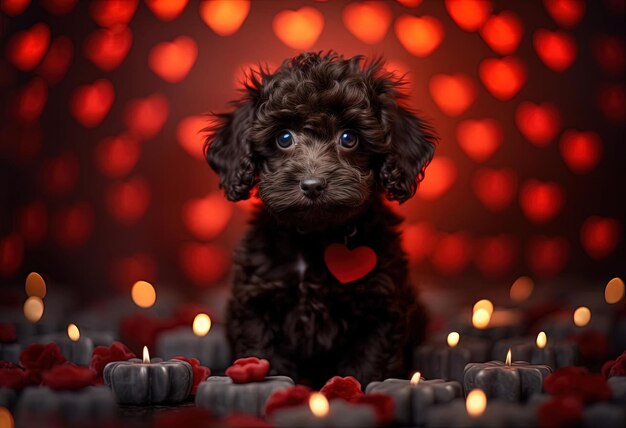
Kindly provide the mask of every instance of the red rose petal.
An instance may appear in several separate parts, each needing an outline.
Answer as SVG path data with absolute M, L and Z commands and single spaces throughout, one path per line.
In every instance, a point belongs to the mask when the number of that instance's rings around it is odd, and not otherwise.
M 90 366 L 96 373 L 96 383 L 102 384 L 103 382 L 102 376 L 104 368 L 108 363 L 116 361 L 126 361 L 137 356 L 126 346 L 122 342 L 115 341 L 109 347 L 103 346 L 99 346 L 94 349 Z
M 232 379 L 234 383 L 246 383 L 264 380 L 269 371 L 270 364 L 268 360 L 263 359 L 259 359 L 255 357 L 250 357 L 246 358 L 237 359 L 224 373 Z
M 361 388 L 361 385 L 357 379 L 351 376 L 342 377 L 340 376 L 334 376 L 326 382 L 320 391 L 329 400 L 337 398 L 341 398 L 346 400 L 350 400 L 363 395 Z
M 273 392 L 265 403 L 264 412 L 267 417 L 269 417 L 276 411 L 280 409 L 299 406 L 308 403 L 312 391 L 309 387 L 302 385 L 296 385 L 286 389 Z
M 77 390 L 94 384 L 96 377 L 96 372 L 92 369 L 85 367 L 81 367 L 71 363 L 67 363 L 65 364 L 59 365 L 43 373 L 43 384 L 48 386 L 53 389 L 58 390 Z
M 187 358 L 183 356 L 176 356 L 172 358 L 183 361 L 184 361 L 190 364 L 192 368 L 193 372 L 193 386 L 191 394 L 195 396 L 199 383 L 205 380 L 210 376 L 211 372 L 209 368 L 201 365 L 199 360 L 195 358 Z

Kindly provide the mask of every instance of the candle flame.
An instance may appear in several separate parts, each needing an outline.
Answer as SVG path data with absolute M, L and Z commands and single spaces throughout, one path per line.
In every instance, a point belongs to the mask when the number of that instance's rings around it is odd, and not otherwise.
M 78 341 L 80 338 L 80 332 L 78 328 L 74 323 L 70 323 L 67 328 L 67 334 L 71 341 Z
M 466 405 L 466 409 L 469 416 L 473 417 L 477 417 L 481 416 L 484 412 L 486 408 L 487 404 L 487 398 L 485 392 L 481 389 L 474 389 L 467 394 Z
M 460 336 L 458 332 L 452 332 L 447 335 L 447 340 L 448 346 L 452 348 L 456 347 L 460 340 Z
M 420 382 L 421 378 L 421 374 L 418 370 L 418 372 L 415 372 L 410 380 L 410 384 L 412 385 L 416 385 Z
M 329 412 L 329 403 L 326 397 L 322 394 L 318 392 L 311 393 L 309 400 L 309 406 L 311 411 L 314 416 L 319 417 L 325 417 Z
M 546 347 L 547 343 L 547 336 L 545 332 L 541 331 L 537 336 L 536 342 L 537 346 L 539 349 L 543 349 Z
M 491 314 L 484 308 L 478 308 L 473 314 L 472 319 L 472 323 L 475 328 L 480 329 L 485 329 L 489 325 L 491 318 Z
M 131 292 L 131 296 L 134 303 L 138 306 L 142 308 L 148 308 L 154 305 L 156 298 L 156 292 L 153 286 L 149 283 L 145 281 L 137 281 L 132 287 Z
M 576 309 L 573 316 L 574 324 L 579 327 L 583 327 L 590 323 L 591 317 L 591 311 L 588 307 L 582 306 Z
M 607 284 L 605 288 L 605 301 L 609 304 L 615 304 L 624 298 L 625 292 L 625 285 L 623 280 L 617 277 L 610 280 Z
M 28 297 L 34 296 L 38 297 L 42 299 L 45 297 L 47 291 L 46 284 L 42 276 L 36 272 L 32 272 L 26 277 L 25 288 L 26 293 Z
M 486 310 L 489 314 L 490 315 L 493 313 L 494 309 L 493 303 L 490 300 L 486 299 L 481 299 L 474 304 L 473 311 L 474 313 L 480 309 L 482 309 Z
M 505 361 L 505 365 L 509 366 L 511 365 L 512 357 L 512 353 L 511 348 L 509 348 L 507 353 Z
M 211 319 L 207 314 L 201 313 L 194 318 L 193 325 L 193 331 L 196 336 L 206 336 L 210 330 L 211 326 Z
M 143 349 L 143 363 L 148 364 L 151 362 L 148 349 L 147 346 L 144 346 Z
M 26 319 L 32 323 L 38 322 L 42 317 L 44 313 L 44 304 L 42 299 L 36 296 L 28 297 L 24 304 L 23 309 L 24 315 Z
M 534 281 L 530 278 L 526 276 L 521 276 L 511 285 L 510 292 L 510 297 L 512 301 L 519 302 L 524 301 L 530 297 L 533 291 L 534 287 Z

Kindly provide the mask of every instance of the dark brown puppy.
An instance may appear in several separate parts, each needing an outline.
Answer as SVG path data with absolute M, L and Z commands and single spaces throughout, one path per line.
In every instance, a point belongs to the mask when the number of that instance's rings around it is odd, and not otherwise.
M 306 53 L 285 61 L 277 71 L 253 73 L 234 112 L 220 115 L 207 140 L 206 153 L 209 164 L 218 174 L 227 198 L 233 201 L 247 199 L 256 186 L 263 204 L 235 256 L 233 296 L 228 307 L 228 332 L 236 357 L 255 356 L 270 359 L 272 371 L 318 387 L 333 375 L 354 375 L 364 384 L 391 376 L 408 376 L 408 349 L 421 339 L 426 319 L 407 280 L 407 264 L 396 229 L 400 221 L 384 204 L 383 197 L 402 202 L 413 196 L 434 151 L 436 138 L 428 124 L 402 105 L 401 82 L 385 70 L 380 59 L 367 64 L 361 56 L 346 59 L 332 52 L 326 54 Z M 369 245 L 379 258 L 373 271 L 352 283 L 342 284 L 331 274 L 323 258 L 327 245 L 344 242 L 350 248 Z

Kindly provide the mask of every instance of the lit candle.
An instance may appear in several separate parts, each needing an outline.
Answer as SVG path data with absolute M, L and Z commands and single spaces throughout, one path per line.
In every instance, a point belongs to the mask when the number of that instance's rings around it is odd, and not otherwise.
M 463 393 L 461 384 L 455 381 L 447 382 L 441 379 L 427 380 L 423 379 L 420 372 L 416 372 L 412 377 L 410 381 L 403 379 L 387 379 L 381 382 L 371 382 L 366 388 L 366 394 L 386 394 L 393 397 L 395 404 L 395 422 L 405 425 L 420 425 L 424 423 L 427 411 L 432 406 L 438 404 L 447 403 L 456 398 L 461 397 Z
M 359 404 L 352 404 L 340 399 L 336 399 L 329 402 L 324 395 L 318 392 L 313 392 L 309 399 L 308 404 L 294 407 L 289 407 L 278 410 L 272 415 L 272 422 L 277 428 L 288 427 L 316 428 L 329 427 L 374 427 L 378 425 L 375 413 L 372 406 Z
M 448 405 L 435 406 L 429 411 L 425 426 L 434 428 L 455 426 L 467 428 L 492 427 L 532 427 L 537 425 L 534 409 L 517 403 L 500 401 L 489 403 L 486 393 L 480 389 L 474 389 L 469 391 L 465 400 L 459 399 Z
M 497 398 L 510 401 L 527 400 L 532 394 L 541 392 L 543 388 L 543 381 L 553 370 L 547 365 L 532 365 L 527 362 L 520 361 L 512 362 L 512 354 L 509 348 L 504 364 L 500 361 L 493 361 L 485 363 L 470 363 L 465 367 L 464 387 L 466 393 L 476 388 L 483 389 L 489 398 Z
M 82 336 L 78 327 L 74 323 L 70 323 L 67 327 L 65 335 L 61 333 L 44 335 L 36 339 L 35 343 L 40 343 L 44 344 L 52 342 L 57 343 L 64 357 L 69 361 L 79 365 L 86 366 L 90 365 L 94 345 L 91 338 Z
M 104 381 L 112 390 L 121 404 L 143 405 L 172 403 L 179 403 L 185 400 L 190 394 L 193 384 L 193 370 L 189 363 L 175 359 L 167 361 L 157 358 L 150 359 L 148 348 L 144 346 L 142 359 L 132 359 L 125 361 L 111 362 L 105 366 L 103 374 Z
M 575 343 L 567 341 L 548 341 L 548 336 L 544 331 L 540 331 L 536 338 L 529 337 L 525 337 L 501 340 L 494 345 L 492 356 L 496 358 L 500 355 L 506 354 L 507 349 L 511 349 L 513 354 L 520 360 L 525 361 L 529 361 L 533 364 L 544 364 L 550 366 L 553 370 L 557 368 L 576 365 L 578 358 L 578 349 Z
M 418 369 L 426 377 L 432 379 L 454 380 L 460 383 L 463 383 L 464 369 L 467 364 L 471 362 L 483 362 L 487 360 L 489 344 L 486 340 L 479 338 L 472 338 L 464 335 L 463 337 L 457 332 L 450 332 L 447 337 L 445 345 L 438 343 L 429 343 L 419 346 L 416 350 L 415 354 L 414 367 Z
M 221 374 L 231 363 L 230 347 L 227 340 L 223 326 L 213 324 L 208 314 L 200 313 L 195 318 L 191 327 L 182 327 L 164 332 L 157 337 L 156 345 L 157 353 L 167 360 L 178 355 L 182 355 L 188 358 L 197 358 L 201 364 L 210 368 L 214 374 Z

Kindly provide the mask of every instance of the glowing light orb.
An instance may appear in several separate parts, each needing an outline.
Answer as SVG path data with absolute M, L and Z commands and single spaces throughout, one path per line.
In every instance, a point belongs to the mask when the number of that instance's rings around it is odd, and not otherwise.
M 479 389 L 474 389 L 467 394 L 466 405 L 466 409 L 469 416 L 474 417 L 478 417 L 483 414 L 486 408 L 487 404 L 487 399 L 486 395 L 483 390 Z
M 617 277 L 610 280 L 607 284 L 605 288 L 605 301 L 609 304 L 613 304 L 617 303 L 623 299 L 625 294 L 625 286 L 624 281 L 620 278 Z
M 322 394 L 318 392 L 311 393 L 309 400 L 309 406 L 311 411 L 314 416 L 319 417 L 325 417 L 329 412 L 329 403 L 326 397 Z
M 131 296 L 134 303 L 138 306 L 142 308 L 148 308 L 154 305 L 156 298 L 156 292 L 153 286 L 149 283 L 145 281 L 137 281 L 133 286 L 131 292 Z
M 67 333 L 70 340 L 74 341 L 78 341 L 80 338 L 80 332 L 78 328 L 74 323 L 70 323 L 67 328 Z
M 45 297 L 47 290 L 46 284 L 42 276 L 36 272 L 32 272 L 26 277 L 25 289 L 26 293 L 29 297 L 34 296 L 38 297 L 42 299 Z
M 193 325 L 193 331 L 196 336 L 206 336 L 210 330 L 212 324 L 210 318 L 207 314 L 201 313 L 194 318 Z
M 511 285 L 510 292 L 510 297 L 512 301 L 519 302 L 524 301 L 528 299 L 532 293 L 534 288 L 534 281 L 530 278 L 526 276 L 521 276 Z
M 583 327 L 589 324 L 591 317 L 591 310 L 584 306 L 582 306 L 577 308 L 574 312 L 573 317 L 574 324 L 579 327 Z
M 458 332 L 451 332 L 447 337 L 447 342 L 450 348 L 456 347 L 460 340 L 460 336 Z
M 34 296 L 30 296 L 25 302 L 23 308 L 24 315 L 27 320 L 33 323 L 38 322 L 42 317 L 44 313 L 44 304 L 41 298 Z

